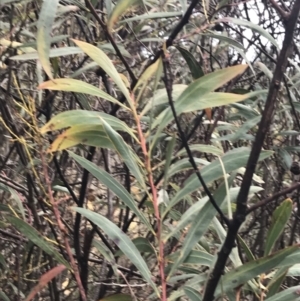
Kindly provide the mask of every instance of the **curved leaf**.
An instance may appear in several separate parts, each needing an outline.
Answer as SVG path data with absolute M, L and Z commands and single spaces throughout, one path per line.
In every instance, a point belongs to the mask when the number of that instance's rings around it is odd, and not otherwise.
M 108 19 L 107 24 L 108 30 L 111 31 L 114 25 L 118 20 L 120 17 L 126 10 L 135 5 L 139 5 L 144 3 L 143 2 L 142 0 L 119 0 L 115 6 L 113 10 Z
M 300 285 L 298 286 L 296 286 L 288 288 L 278 293 L 273 296 L 266 299 L 264 300 L 267 301 L 300 301 Z
M 148 228 L 150 231 L 152 228 L 149 222 L 146 218 L 141 210 L 139 210 L 133 198 L 123 186 L 107 172 L 100 168 L 95 164 L 89 161 L 84 158 L 73 153 L 69 151 L 69 155 L 79 163 L 83 167 L 87 170 L 101 182 L 125 203 L 125 205 L 129 207 L 140 219 Z
M 264 256 L 269 255 L 271 252 L 276 242 L 279 238 L 283 231 L 290 217 L 291 216 L 293 203 L 291 199 L 286 199 L 280 204 L 273 213 L 272 218 L 271 226 L 268 232 L 264 251 Z
M 246 263 L 239 267 L 234 269 L 223 276 L 216 290 L 216 296 L 224 292 L 237 288 L 242 285 L 246 283 L 250 280 L 261 274 L 265 273 L 270 270 L 277 267 L 280 262 L 282 262 L 285 257 L 292 254 L 299 249 L 298 246 L 292 246 L 268 256 Z
M 53 245 L 46 241 L 40 234 L 40 233 L 27 223 L 24 221 L 18 218 L 11 216 L 10 217 L 6 217 L 13 226 L 27 238 L 46 253 L 52 257 L 58 262 L 70 269 L 70 266 L 68 262 L 54 249 Z
M 160 295 L 158 290 L 154 282 L 153 282 L 151 273 L 142 257 L 134 244 L 126 234 L 113 223 L 105 217 L 101 215 L 86 209 L 82 208 L 73 208 L 74 210 L 87 218 L 102 229 L 105 233 L 122 251 L 130 260 L 137 268 L 146 281 L 150 284 L 158 296 Z
M 103 98 L 114 103 L 116 103 L 122 107 L 128 110 L 128 108 L 117 100 L 105 92 L 98 88 L 92 85 L 79 80 L 74 79 L 70 78 L 60 78 L 58 79 L 57 79 L 41 83 L 38 87 L 38 89 L 44 89 L 60 91 L 73 92 L 82 93 L 91 95 Z
M 53 268 L 47 272 L 42 275 L 39 280 L 39 283 L 33 288 L 28 296 L 25 300 L 25 301 L 29 301 L 33 299 L 35 296 L 37 294 L 54 278 L 61 273 L 65 268 L 65 266 L 64 265 L 60 265 Z
M 203 76 L 204 74 L 204 73 L 200 65 L 196 60 L 192 54 L 187 50 L 181 47 L 177 46 L 176 47 L 179 51 L 185 60 L 191 72 L 193 79 L 197 79 Z
M 222 18 L 222 22 L 229 22 L 239 25 L 247 27 L 257 32 L 262 36 L 269 40 L 278 50 L 280 49 L 278 44 L 276 41 L 268 32 L 258 25 L 255 24 L 247 20 L 238 19 L 229 17 L 224 17 L 226 18 Z
M 144 177 L 138 164 L 140 162 L 136 159 L 138 159 L 134 154 L 131 148 L 117 132 L 113 130 L 111 126 L 103 119 L 102 118 L 103 127 L 106 134 L 109 139 L 114 146 L 115 149 L 119 154 L 133 175 L 144 189 L 147 189 L 145 184 Z
M 105 148 L 114 149 L 114 146 L 109 139 L 106 134 L 102 126 L 98 125 L 77 125 L 79 126 L 74 126 L 57 136 L 47 151 L 49 153 L 64 150 L 71 147 L 81 144 L 86 145 Z
M 40 132 L 43 134 L 49 131 L 59 130 L 64 128 L 81 125 L 91 126 L 94 125 L 102 125 L 101 118 L 102 118 L 114 129 L 118 131 L 125 131 L 137 140 L 133 134 L 133 130 L 128 127 L 125 122 L 121 121 L 120 119 L 108 114 L 101 112 L 81 110 L 70 110 L 58 114 L 55 116 L 40 129 Z
M 231 172 L 241 167 L 245 166 L 248 160 L 250 153 L 250 148 L 245 147 L 241 147 L 227 152 L 223 157 L 221 157 L 224 167 L 227 173 Z M 171 208 L 187 195 L 200 188 L 201 186 L 199 182 L 198 177 L 194 174 L 188 178 L 185 182 L 183 187 L 174 197 L 170 202 L 167 208 L 168 211 Z M 210 164 L 204 167 L 200 171 L 202 176 L 206 184 L 218 179 L 223 176 L 222 168 L 219 160 L 215 160 Z M 259 160 L 263 160 L 272 155 L 274 153 L 271 151 L 263 151 L 260 156 Z
M 131 104 L 132 103 L 130 94 L 120 75 L 119 74 L 114 65 L 107 55 L 100 49 L 88 43 L 73 39 L 72 41 L 79 47 L 94 61 L 108 74 L 119 88 L 126 98 L 129 104 Z

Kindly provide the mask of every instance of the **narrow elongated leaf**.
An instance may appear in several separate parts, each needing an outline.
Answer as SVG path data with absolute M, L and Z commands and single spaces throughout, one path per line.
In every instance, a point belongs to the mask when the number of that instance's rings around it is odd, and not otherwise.
M 117 132 L 113 130 L 111 126 L 103 119 L 102 118 L 102 123 L 105 131 L 112 144 L 113 144 L 115 149 L 119 154 L 124 161 L 127 166 L 137 180 L 143 188 L 147 189 L 145 184 L 144 177 L 138 164 L 137 157 L 133 155 L 133 152 L 130 147 Z
M 225 169 L 227 173 L 231 172 L 241 167 L 245 166 L 248 160 L 250 153 L 250 148 L 244 147 L 229 151 L 221 158 Z M 170 209 L 188 194 L 193 192 L 201 187 L 198 177 L 194 174 L 188 178 L 185 182 L 183 187 L 174 197 L 170 202 L 167 208 L 168 211 Z M 200 171 L 203 178 L 206 183 L 207 184 L 220 178 L 223 174 L 221 165 L 219 160 L 215 160 L 210 164 L 202 168 Z M 267 158 L 274 153 L 271 151 L 263 151 L 260 156 L 259 160 L 263 160 Z
M 114 65 L 107 55 L 100 49 L 88 43 L 73 39 L 72 41 L 79 47 L 94 61 L 108 74 L 119 88 L 126 98 L 129 104 L 131 104 L 131 97 L 129 92 L 127 88 L 119 74 Z
M 41 10 L 39 14 L 37 37 L 37 50 L 41 64 L 44 70 L 51 80 L 53 79 L 49 57 L 50 47 L 50 36 L 52 29 L 52 25 L 53 25 L 59 1 L 57 0 L 53 0 L 49 1 L 45 0 L 42 4 Z
M 198 144 L 194 144 L 190 146 L 190 150 L 193 151 L 197 151 L 201 153 L 206 153 L 213 154 L 217 156 L 220 156 L 224 154 L 223 150 L 212 145 Z M 181 156 L 184 154 L 186 154 L 186 150 L 185 149 L 181 149 L 176 155 L 177 156 Z
M 198 250 L 192 250 L 190 253 L 183 262 L 183 263 L 188 264 L 197 265 L 210 266 L 214 258 L 214 256 L 206 252 Z M 180 251 L 178 251 L 166 257 L 167 261 L 170 262 L 175 262 L 180 255 Z
M 133 130 L 128 127 L 126 123 L 115 117 L 111 115 L 101 112 L 81 110 L 69 110 L 56 115 L 39 130 L 43 134 L 49 131 L 59 130 L 64 128 L 81 125 L 102 125 L 100 117 L 102 118 L 114 129 L 118 131 L 125 131 L 137 140 L 133 134 Z
M 167 107 L 168 107 L 168 96 L 166 90 L 167 89 L 158 89 L 154 94 L 153 98 L 147 103 L 142 112 L 141 115 L 145 115 L 149 110 L 151 110 L 151 114 L 155 117 L 160 113 Z M 172 90 L 172 95 L 173 101 L 176 101 L 181 94 L 187 87 L 187 85 L 179 84 L 175 85 L 173 85 Z
M 93 239 L 92 245 L 96 248 L 105 259 L 110 265 L 112 268 L 117 278 L 120 276 L 118 270 L 117 264 L 113 254 L 107 247 L 103 242 L 95 239 Z
M 271 226 L 268 232 L 264 252 L 264 256 L 265 256 L 270 254 L 276 242 L 279 238 L 283 231 L 291 215 L 292 211 L 292 207 L 293 203 L 291 199 L 286 199 L 280 204 L 273 213 L 272 218 Z
M 247 94 L 241 95 L 231 93 L 215 92 L 209 92 L 201 94 L 201 88 L 196 96 L 196 94 L 189 96 L 184 97 L 184 99 L 181 98 L 182 94 L 175 103 L 175 108 L 177 116 L 182 113 L 194 112 L 195 111 L 203 110 L 210 107 L 214 107 L 226 105 L 246 100 L 258 95 L 266 94 L 268 92 L 264 90 L 252 92 Z M 159 130 L 163 128 L 174 119 L 171 109 L 167 108 L 159 115 L 153 124 L 153 128 L 159 125 Z M 182 102 L 179 105 L 179 100 Z M 185 89 L 189 91 L 189 88 Z
M 11 301 L 8 297 L 2 290 L 1 288 L 0 291 L 0 299 L 4 301 Z
M 286 256 L 290 255 L 299 250 L 299 246 L 292 246 L 268 256 L 246 263 L 238 268 L 234 269 L 225 275 L 220 282 L 216 290 L 216 297 L 223 292 L 225 292 L 236 288 L 246 283 L 250 280 L 259 275 L 265 273 L 270 270 L 277 267 L 280 262 L 282 262 Z
M 142 0 L 119 0 L 115 6 L 113 10 L 108 19 L 107 24 L 108 30 L 111 31 L 114 25 L 118 20 L 123 13 L 130 8 L 135 5 L 139 5 L 144 3 L 143 2 Z
M 300 284 L 299 286 L 295 286 L 284 290 L 279 293 L 278 293 L 273 296 L 266 299 L 264 300 L 267 301 L 300 301 Z
M 202 298 L 199 292 L 193 288 L 186 286 L 184 287 L 184 291 L 187 297 L 192 301 L 201 301 L 202 299 Z
M 54 278 L 62 272 L 66 268 L 64 265 L 60 265 L 53 268 L 44 274 L 40 277 L 39 282 L 32 290 L 28 296 L 25 300 L 25 301 L 29 301 L 33 299 L 35 296 L 37 294 Z
M 79 163 L 83 167 L 87 170 L 108 188 L 125 203 L 125 205 L 129 207 L 136 215 L 148 228 L 150 231 L 152 228 L 149 222 L 141 210 L 139 210 L 133 198 L 123 186 L 107 172 L 100 168 L 95 164 L 89 161 L 84 158 L 73 153 L 69 151 L 69 155 Z
M 216 39 L 217 39 L 223 42 L 227 43 L 232 46 L 234 46 L 240 49 L 243 49 L 244 51 L 244 46 L 235 40 L 231 38 L 221 34 L 219 34 L 212 32 L 207 32 L 202 35 L 210 37 Z
M 83 52 L 79 47 L 75 47 L 71 46 L 73 47 L 68 47 L 54 48 L 49 50 L 49 58 L 59 57 L 62 56 L 78 54 Z M 39 58 L 39 55 L 37 51 L 34 51 L 27 53 L 10 57 L 11 60 L 21 61 L 34 60 L 35 60 Z
M 105 92 L 96 87 L 92 85 L 79 80 L 68 78 L 61 78 L 53 80 L 45 82 L 44 82 L 38 86 L 38 89 L 44 89 L 60 91 L 73 92 L 82 93 L 91 95 L 103 98 L 114 103 L 116 103 L 122 107 L 123 108 L 128 110 L 128 108 L 117 100 Z
M 200 65 L 196 60 L 192 54 L 187 50 L 181 47 L 177 46 L 176 48 L 178 49 L 185 60 L 191 72 L 193 79 L 197 79 L 203 76 L 204 74 L 204 73 Z
M 239 234 L 238 237 L 237 237 L 240 244 L 247 257 L 248 261 L 250 261 L 255 260 L 255 256 L 254 255 L 246 243 L 240 236 Z
M 207 230 L 212 220 L 217 213 L 210 201 L 209 202 L 207 197 L 206 200 L 204 198 L 200 201 L 206 201 L 203 205 L 199 202 L 193 205 L 188 211 L 193 207 L 195 208 L 195 214 L 190 212 L 190 217 L 193 217 L 189 230 L 184 240 L 183 245 L 180 251 L 179 255 L 173 265 L 169 273 L 168 278 L 176 271 L 177 267 L 184 262 L 191 252 L 194 247 L 200 240 Z M 226 193 L 226 186 L 224 181 L 222 185 L 216 190 L 213 196 L 216 204 L 220 207 L 224 200 Z M 181 229 L 186 223 L 190 221 L 185 213 L 175 230 Z M 235 173 L 228 179 L 228 184 L 230 187 L 235 177 Z M 202 205 L 202 206 L 199 211 L 199 205 Z
M 267 286 L 267 294 L 266 298 L 268 298 L 274 295 L 280 290 L 282 282 L 285 280 L 287 273 L 289 269 L 287 268 L 282 268 L 278 270 L 277 270 L 275 274 Z
M 274 38 L 265 30 L 260 26 L 251 22 L 246 20 L 233 18 L 229 17 L 224 17 L 226 18 L 222 18 L 222 22 L 229 22 L 239 25 L 247 27 L 257 32 L 271 42 L 278 50 L 280 49 L 278 44 Z
M 33 243 L 40 248 L 46 253 L 52 257 L 58 262 L 70 269 L 70 266 L 68 262 L 54 249 L 53 245 L 48 242 L 31 226 L 24 221 L 18 218 L 11 216 L 10 217 L 6 217 L 14 227 Z
M 105 217 L 101 215 L 86 209 L 82 208 L 73 208 L 74 210 L 87 218 L 102 229 L 105 233 L 123 252 L 129 259 L 137 268 L 146 281 L 150 284 L 159 297 L 159 292 L 155 284 L 152 279 L 151 273 L 136 247 L 127 235 L 113 223 Z
M 138 237 L 132 240 L 132 241 L 140 253 L 148 253 L 155 254 L 155 251 L 153 247 L 147 239 L 143 237 Z M 118 256 L 124 255 L 123 254 L 122 250 L 118 250 L 115 255 Z
M 151 19 L 155 19 L 170 18 L 178 16 L 182 16 L 182 12 L 150 12 L 152 13 L 147 13 L 129 18 L 127 18 L 124 20 L 119 22 L 120 24 L 128 22 L 143 20 Z
M 106 133 L 101 125 L 96 126 L 96 125 L 78 125 L 72 127 L 61 134 L 57 136 L 57 137 L 53 142 L 47 151 L 49 153 L 65 150 L 66 149 L 80 144 L 98 147 L 108 148 L 111 149 L 115 149 L 109 138 L 107 137 Z
M 139 79 L 135 87 L 134 86 L 134 91 L 138 90 L 136 89 L 141 85 L 145 85 L 152 76 L 156 73 L 159 68 L 161 68 L 162 64 L 162 60 L 160 57 L 155 63 L 150 65 L 142 74 Z

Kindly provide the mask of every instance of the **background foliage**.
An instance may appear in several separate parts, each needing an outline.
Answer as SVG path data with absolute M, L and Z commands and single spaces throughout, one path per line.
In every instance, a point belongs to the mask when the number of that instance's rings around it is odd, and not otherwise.
M 299 21 L 300 1 L 182 0 L 178 1 L 140 0 L 84 0 L 62 1 L 0 0 L 0 115 L 1 127 L 0 186 L 1 192 L 0 215 L 0 300 L 6 300 L 170 300 L 299 300 L 300 253 L 299 246 L 299 129 Z

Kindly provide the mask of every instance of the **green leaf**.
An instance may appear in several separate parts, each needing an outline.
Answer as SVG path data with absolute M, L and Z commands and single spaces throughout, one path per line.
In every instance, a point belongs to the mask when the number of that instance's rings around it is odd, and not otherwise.
M 237 237 L 240 244 L 247 257 L 248 261 L 250 261 L 255 260 L 255 256 L 254 255 L 246 243 L 241 237 L 239 234 Z
M 56 138 L 47 151 L 50 153 L 63 150 L 75 146 L 79 144 L 87 145 L 112 149 L 114 149 L 114 146 L 109 139 L 104 131 L 103 127 L 99 125 L 98 126 L 94 125 L 80 125 L 76 126 L 73 126 L 69 129 L 65 131 Z
M 247 94 L 241 95 L 229 93 L 217 92 L 201 92 L 201 89 L 199 89 L 198 93 L 190 96 L 185 95 L 182 99 L 182 95 L 185 93 L 184 91 L 175 103 L 175 109 L 178 116 L 183 113 L 193 112 L 209 108 L 227 105 L 230 104 L 246 100 L 254 96 L 260 95 L 268 92 L 264 90 L 256 91 Z M 153 124 L 152 128 L 158 126 L 158 132 L 162 129 L 169 123 L 174 119 L 173 115 L 169 107 L 158 116 Z M 190 85 L 185 91 L 189 89 Z M 200 80 L 204 78 L 203 76 Z
M 285 227 L 290 217 L 291 216 L 293 203 L 291 199 L 286 199 L 280 204 L 273 213 L 272 218 L 271 226 L 268 232 L 264 251 L 264 256 L 269 255 L 271 252 L 276 242 L 279 238 L 284 230 Z
M 199 292 L 193 288 L 186 286 L 184 287 L 184 291 L 187 297 L 192 301 L 201 301 L 202 299 L 202 298 Z
M 246 165 L 250 154 L 251 149 L 246 147 L 241 147 L 228 151 L 225 155 L 221 157 L 224 167 L 227 173 L 229 173 L 237 169 Z M 166 210 L 166 211 L 170 209 L 182 199 L 187 195 L 195 191 L 201 187 L 198 177 L 194 174 L 185 181 L 183 188 L 174 196 L 174 197 L 170 202 Z M 200 172 L 206 184 L 207 184 L 220 178 L 223 176 L 222 168 L 219 160 L 215 160 L 210 164 L 202 168 Z M 267 158 L 274 153 L 271 151 L 262 151 L 259 160 L 263 160 Z
M 217 39 L 223 42 L 228 43 L 228 44 L 244 50 L 244 46 L 235 40 L 231 38 L 221 34 L 219 34 L 212 32 L 209 31 L 204 33 L 201 35 L 207 36 L 212 38 Z
M 138 237 L 132 240 L 132 241 L 140 253 L 148 253 L 155 254 L 155 251 L 153 247 L 147 239 L 143 237 Z M 117 251 L 115 255 L 118 256 L 120 256 L 124 253 L 120 250 L 118 251 Z
M 113 28 L 113 27 L 123 13 L 127 10 L 133 6 L 143 4 L 143 1 L 141 0 L 119 0 L 115 6 L 113 10 L 108 19 L 107 23 L 107 27 L 110 32 Z
M 52 25 L 53 25 L 59 1 L 55 0 L 49 1 L 43 1 L 37 25 L 38 30 L 37 33 L 37 50 L 41 64 L 44 70 L 51 80 L 53 78 L 49 59 L 50 45 L 50 36 L 52 29 Z
M 168 96 L 166 90 L 167 89 L 158 89 L 154 94 L 153 98 L 148 101 L 141 114 L 142 116 L 146 114 L 149 110 L 151 110 L 151 114 L 155 117 L 156 116 L 160 113 L 166 108 L 168 107 Z M 187 87 L 187 85 L 179 84 L 177 84 L 172 86 L 172 95 L 173 101 L 176 101 L 181 94 Z
M 137 206 L 133 198 L 123 186 L 115 179 L 108 173 L 104 170 L 100 168 L 95 164 L 89 161 L 84 158 L 73 153 L 69 151 L 69 155 L 79 163 L 83 167 L 87 170 L 95 177 L 101 182 L 117 196 L 123 201 L 126 206 L 131 209 L 131 211 L 135 213 L 137 217 L 139 217 L 142 222 L 148 227 L 148 230 L 151 230 L 152 228 L 149 222 L 140 209 Z
M 261 117 L 262 116 L 258 116 L 246 121 L 235 133 L 231 135 L 230 141 L 234 143 L 241 139 L 244 140 L 246 135 L 248 131 L 259 124 Z
M 282 291 L 269 298 L 265 299 L 265 301 L 300 301 L 300 286 L 296 286 L 289 288 Z
M 44 89 L 60 91 L 73 92 L 82 93 L 100 97 L 107 100 L 117 104 L 121 106 L 123 108 L 127 110 L 128 110 L 128 108 L 117 100 L 105 92 L 96 87 L 92 85 L 79 80 L 68 78 L 60 78 L 58 79 L 57 79 L 41 83 L 38 87 L 38 89 Z
M 229 22 L 239 25 L 247 27 L 257 32 L 271 42 L 278 50 L 280 49 L 278 44 L 276 41 L 268 32 L 258 25 L 246 20 L 239 19 L 228 17 L 224 17 L 226 18 L 222 18 L 222 22 Z
M 63 47 L 50 49 L 49 54 L 49 58 L 71 55 L 83 53 L 83 52 L 79 47 L 75 47 L 71 46 L 73 47 Z M 39 59 L 39 54 L 37 51 L 34 51 L 27 53 L 10 57 L 11 60 L 22 61 L 32 60 L 36 60 Z
M 102 229 L 105 233 L 122 251 L 137 268 L 146 281 L 150 284 L 158 296 L 160 296 L 160 294 L 154 282 L 153 282 L 151 273 L 142 257 L 134 244 L 126 234 L 113 223 L 105 217 L 101 215 L 86 209 L 82 208 L 72 208 L 77 212 L 84 216 Z
M 184 226 L 191 222 L 188 232 L 183 242 L 179 255 L 173 265 L 168 275 L 168 279 L 173 274 L 179 265 L 185 261 L 194 247 L 205 233 L 207 230 L 212 220 L 217 213 L 210 201 L 208 201 L 208 196 L 199 201 L 188 209 L 187 213 L 183 215 L 180 221 L 175 229 L 172 233 L 176 232 Z M 224 181 L 222 185 L 216 190 L 213 196 L 216 202 L 217 206 L 221 206 L 224 200 L 226 193 L 226 186 Z M 229 187 L 231 185 L 235 177 L 235 174 L 229 178 L 228 183 Z M 190 209 L 193 208 L 194 210 Z
M 246 283 L 257 276 L 278 267 L 279 264 L 283 261 L 285 257 L 292 254 L 298 250 L 298 246 L 292 246 L 268 256 L 246 263 L 239 267 L 232 270 L 222 277 L 222 279 L 218 285 L 215 295 L 216 297 L 223 293 L 236 288 Z
M 59 263 L 63 264 L 64 265 L 69 269 L 71 268 L 68 262 L 54 249 L 53 245 L 49 243 L 42 237 L 38 231 L 37 231 L 31 226 L 24 221 L 20 219 L 13 216 L 9 216 L 11 217 L 6 217 L 9 222 L 20 232 L 27 238 L 40 248 L 46 253 L 52 257 Z
M 151 12 L 129 18 L 124 19 L 124 20 L 119 22 L 120 24 L 135 21 L 153 19 L 159 19 L 170 18 L 180 16 L 182 16 L 182 12 L 178 12 L 174 11 L 175 12 Z
M 217 156 L 221 156 L 224 154 L 223 150 L 212 145 L 198 144 L 193 144 L 190 146 L 190 150 L 192 151 L 196 151 L 202 153 L 207 153 L 212 154 Z M 185 149 L 181 149 L 176 155 L 177 156 L 182 156 L 184 153 L 186 156 L 186 151 Z
M 175 47 L 178 49 L 185 60 L 191 72 L 193 79 L 197 79 L 203 76 L 204 74 L 204 73 L 200 65 L 196 60 L 192 54 L 187 50 L 181 47 L 177 46 Z
M 268 298 L 274 295 L 280 290 L 282 282 L 285 280 L 287 273 L 289 269 L 287 268 L 282 268 L 278 270 L 277 270 L 275 274 L 267 286 L 267 293 L 266 298 Z
M 0 289 L 0 299 L 4 301 L 11 301 L 5 293 Z
M 49 131 L 59 130 L 64 128 L 81 125 L 102 125 L 101 118 L 105 120 L 111 127 L 117 131 L 124 131 L 131 135 L 137 142 L 137 138 L 133 134 L 133 130 L 127 126 L 125 122 L 121 121 L 120 119 L 108 114 L 101 112 L 81 110 L 70 110 L 58 114 L 55 116 L 40 129 L 40 132 L 43 134 Z
M 155 63 L 150 65 L 142 74 L 139 78 L 139 79 L 133 91 L 136 91 L 138 87 L 142 85 L 146 85 L 150 78 L 158 71 L 162 68 L 162 60 L 160 57 Z
M 109 58 L 102 50 L 88 43 L 73 39 L 72 41 L 79 47 L 94 61 L 108 74 L 114 82 L 120 89 L 126 98 L 129 104 L 132 104 L 131 97 L 127 88 L 122 79 L 111 60 Z
M 183 262 L 184 264 L 201 265 L 206 266 L 210 266 L 214 258 L 214 256 L 206 252 L 198 250 L 192 250 Z M 167 261 L 173 263 L 171 262 L 175 262 L 180 255 L 181 250 L 171 254 L 166 257 Z
M 119 277 L 118 267 L 116 261 L 112 252 L 105 246 L 103 242 L 94 238 L 92 244 L 100 253 L 111 266 L 117 278 Z
M 102 119 L 102 123 L 105 131 L 112 144 L 113 144 L 115 149 L 119 154 L 133 175 L 144 189 L 147 189 L 146 186 L 143 175 L 138 164 L 139 163 L 137 159 L 138 159 L 133 153 L 133 152 L 128 144 L 126 144 L 122 137 L 115 131 L 112 128 L 104 119 Z
M 289 152 L 286 151 L 286 149 L 280 147 L 278 150 L 278 153 L 281 159 L 282 166 L 286 169 L 284 170 L 289 170 L 291 166 L 293 160 L 292 157 Z M 299 135 L 298 131 L 297 134 L 298 135 Z

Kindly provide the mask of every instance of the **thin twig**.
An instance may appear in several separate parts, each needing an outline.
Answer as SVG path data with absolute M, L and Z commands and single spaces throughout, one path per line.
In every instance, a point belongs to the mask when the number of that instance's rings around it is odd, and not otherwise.
M 150 187 L 150 190 L 152 194 L 152 200 L 156 219 L 157 223 L 156 237 L 158 242 L 159 250 L 158 259 L 159 269 L 161 280 L 161 285 L 162 291 L 160 301 L 167 301 L 167 287 L 165 275 L 165 264 L 164 245 L 163 240 L 161 236 L 162 230 L 162 223 L 160 214 L 159 209 L 159 205 L 157 195 L 157 189 L 153 177 L 151 163 L 150 151 L 147 148 L 147 144 L 146 139 L 142 131 L 140 116 L 137 113 L 136 109 L 134 107 L 133 113 L 136 123 L 142 151 L 144 156 L 145 161 L 145 165 L 148 175 L 148 179 Z M 134 103 L 134 97 L 132 93 L 132 98 Z
M 61 219 L 60 214 L 58 207 L 58 202 L 54 199 L 52 190 L 51 183 L 48 172 L 48 165 L 46 161 L 44 151 L 41 146 L 40 154 L 42 163 L 43 173 L 45 180 L 48 192 L 48 196 L 56 219 L 57 224 L 63 238 L 65 247 L 68 255 L 69 256 L 70 264 L 73 270 L 77 283 L 80 293 L 81 297 L 83 301 L 87 301 L 87 299 L 81 280 L 78 268 L 76 263 L 75 262 L 70 245 L 68 239 L 67 231 Z
M 167 93 L 169 102 L 178 131 L 183 145 L 188 155 L 189 159 L 190 162 L 201 184 L 211 203 L 219 214 L 220 214 L 221 218 L 229 228 L 230 225 L 230 221 L 229 220 L 224 214 L 217 204 L 209 190 L 198 168 L 191 151 L 189 146 L 185 135 L 181 127 L 175 108 L 173 101 L 172 94 L 172 79 L 168 77 L 168 71 L 169 63 L 166 57 L 163 60 L 164 76 L 164 80 Z
M 107 28 L 107 26 L 101 19 L 97 13 L 94 7 L 90 1 L 91 0 L 85 0 L 86 6 L 90 11 L 100 25 L 102 29 L 105 33 L 108 39 L 112 45 L 116 53 L 116 54 L 120 59 L 128 72 L 132 82 L 135 85 L 137 82 L 137 80 L 134 74 L 129 65 L 125 59 L 115 41 L 109 32 Z
M 257 209 L 264 206 L 273 201 L 277 199 L 282 196 L 286 195 L 299 188 L 300 188 L 300 182 L 296 182 L 298 183 L 292 185 L 289 187 L 282 190 L 277 193 L 273 194 L 272 196 L 268 197 L 257 203 L 252 206 L 246 211 L 247 215 Z

